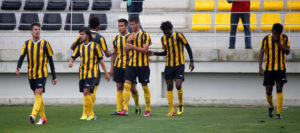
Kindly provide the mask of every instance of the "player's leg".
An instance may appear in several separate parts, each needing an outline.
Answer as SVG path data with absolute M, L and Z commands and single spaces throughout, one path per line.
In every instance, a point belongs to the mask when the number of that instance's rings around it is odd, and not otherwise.
M 134 100 L 135 106 L 135 113 L 136 115 L 140 115 L 141 113 L 141 108 L 139 106 L 139 93 L 137 89 L 136 88 L 136 83 L 133 83 L 131 89 L 131 93 Z
M 176 86 L 178 98 L 178 106 L 177 115 L 181 115 L 182 114 L 184 109 L 183 108 L 183 92 L 182 85 L 183 79 L 176 79 Z
M 87 107 L 86 109 L 87 105 L 86 107 L 87 100 L 86 102 L 87 98 L 86 99 L 85 94 L 83 97 L 83 108 L 82 115 L 80 119 L 81 120 L 86 120 L 88 117 Z M 79 88 L 80 92 L 82 92 L 84 95 L 84 89 L 85 80 L 80 80 L 79 83 Z
M 277 114 L 276 118 L 279 119 L 281 118 L 282 107 L 283 103 L 283 93 L 282 95 L 283 84 L 279 83 L 276 84 L 277 99 L 277 112 L 276 116 Z
M 94 87 L 94 91 L 95 92 L 91 93 L 91 96 L 93 103 L 94 106 L 96 99 L 96 92 L 98 88 L 98 85 L 95 85 Z
M 128 115 L 128 111 L 130 96 L 130 94 L 132 83 L 130 80 L 125 80 L 124 88 L 125 90 L 123 94 L 124 105 L 124 109 L 120 115 Z
M 88 106 L 88 116 L 87 120 L 96 120 L 96 117 L 94 111 L 94 103 L 92 97 L 92 93 L 95 93 L 94 88 L 95 85 L 96 87 L 97 79 L 98 78 L 91 78 L 93 79 L 88 79 L 84 90 L 86 91 L 83 93 L 87 94 L 87 98 L 89 99 L 87 99 L 89 103 Z
M 123 98 L 124 84 L 125 83 L 119 83 L 121 82 L 118 83 L 117 81 L 116 85 L 117 89 L 116 100 L 116 104 L 117 112 L 114 112 L 113 115 L 118 115 L 122 110 Z
M 29 117 L 30 122 L 33 124 L 35 121 L 35 119 L 37 115 L 40 110 L 42 103 L 42 98 L 43 88 L 36 88 L 34 91 L 35 97 L 35 101 L 32 111 L 31 115 Z
M 166 116 L 175 116 L 174 102 L 173 98 L 174 100 L 173 91 L 173 87 L 174 81 L 175 80 L 171 79 L 166 81 L 167 85 L 167 95 L 168 103 L 170 111 L 167 115 L 166 113 Z
M 84 97 L 85 101 L 84 105 L 86 110 L 85 111 L 87 112 L 88 116 L 89 117 L 85 120 L 93 120 L 94 118 L 93 106 L 93 102 L 91 97 L 91 93 L 89 88 L 84 88 Z
M 150 108 L 151 102 L 151 95 L 150 90 L 148 86 L 150 74 L 150 68 L 148 67 L 142 67 L 138 68 L 138 74 L 137 74 L 139 81 L 142 85 L 142 86 L 144 93 L 145 103 L 146 107 L 145 111 L 144 116 L 151 116 L 151 106 Z
M 269 105 L 268 111 L 269 115 L 269 117 L 273 117 L 273 112 L 274 108 L 273 101 L 272 90 L 273 92 L 273 86 L 271 85 L 266 85 L 265 89 L 266 87 L 266 98 Z

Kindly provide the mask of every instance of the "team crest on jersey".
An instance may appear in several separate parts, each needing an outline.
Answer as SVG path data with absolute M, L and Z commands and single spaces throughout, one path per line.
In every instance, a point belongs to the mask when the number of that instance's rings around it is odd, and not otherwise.
M 92 34 L 92 38 L 95 39 L 96 37 L 96 35 L 94 34 Z

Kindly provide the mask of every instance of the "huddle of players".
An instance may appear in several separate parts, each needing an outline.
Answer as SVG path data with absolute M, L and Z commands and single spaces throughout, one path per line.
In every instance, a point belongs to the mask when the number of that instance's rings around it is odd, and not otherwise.
M 182 33 L 178 32 L 173 32 L 173 25 L 168 21 L 162 23 L 160 27 L 164 34 L 161 40 L 163 52 L 154 52 L 148 49 L 151 44 L 151 40 L 149 34 L 139 28 L 140 23 L 138 17 L 133 17 L 129 19 L 129 24 L 126 19 L 119 19 L 118 24 L 119 34 L 114 37 L 113 42 L 113 52 L 108 51 L 104 37 L 97 33 L 100 28 L 99 18 L 90 18 L 89 24 L 89 28 L 85 27 L 79 30 L 80 34 L 70 48 L 74 51 L 69 62 L 69 67 L 72 67 L 75 59 L 80 57 L 79 76 L 80 74 L 79 89 L 84 94 L 83 103 L 83 111 L 80 120 L 94 120 L 98 117 L 94 114 L 93 108 L 96 98 L 96 93 L 100 80 L 100 64 L 105 74 L 105 78 L 109 80 L 111 75 L 116 83 L 117 91 L 116 101 L 117 105 L 117 111 L 112 115 L 128 115 L 128 106 L 131 93 L 135 103 L 135 114 L 140 116 L 141 112 L 139 105 L 139 91 L 136 89 L 137 77 L 143 88 L 146 107 L 145 112 L 143 116 L 151 116 L 150 99 L 150 90 L 148 86 L 150 74 L 149 63 L 149 56 L 166 56 L 166 61 L 164 75 L 167 85 L 167 96 L 170 112 L 166 116 L 176 116 L 173 101 L 173 86 L 175 81 L 178 97 L 178 101 L 177 115 L 183 114 L 183 94 L 182 83 L 184 79 L 185 60 L 183 47 L 184 45 L 189 55 L 190 61 L 189 68 L 192 72 L 194 68 L 194 63 L 192 51 L 187 41 Z M 35 101 L 32 113 L 29 117 L 30 122 L 34 123 L 38 112 L 41 118 L 37 124 L 43 124 L 47 122 L 44 109 L 42 94 L 45 90 L 45 85 L 47 77 L 47 64 L 49 60 L 52 74 L 52 81 L 55 85 L 57 81 L 52 57 L 53 53 L 49 43 L 39 37 L 40 31 L 40 23 L 33 23 L 31 26 L 31 32 L 33 39 L 26 41 L 23 47 L 21 55 L 17 65 L 16 74 L 19 75 L 20 69 L 25 56 L 27 55 L 28 65 L 28 75 L 31 89 L 35 92 Z M 260 74 L 265 76 L 264 81 L 267 93 L 267 100 L 269 103 L 269 116 L 272 117 L 274 108 L 272 101 L 272 87 L 276 80 L 277 92 L 277 118 L 281 118 L 281 110 L 283 97 L 282 92 L 283 85 L 286 81 L 285 74 L 285 54 L 289 54 L 289 44 L 287 36 L 281 33 L 283 28 L 281 24 L 273 24 L 272 35 L 266 36 L 263 40 L 261 48 L 259 61 L 260 65 L 259 68 Z M 106 69 L 103 59 L 102 51 L 106 57 L 111 57 L 111 68 L 109 72 Z M 262 68 L 263 54 L 266 53 L 265 60 L 265 72 Z M 133 33 L 127 33 L 128 23 Z

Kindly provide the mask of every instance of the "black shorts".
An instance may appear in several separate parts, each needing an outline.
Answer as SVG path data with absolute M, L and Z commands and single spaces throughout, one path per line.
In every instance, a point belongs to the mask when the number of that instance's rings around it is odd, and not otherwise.
M 150 74 L 150 70 L 149 66 L 141 67 L 133 67 L 127 66 L 125 70 L 125 80 L 129 80 L 134 83 L 137 83 L 136 78 L 138 78 L 139 82 L 142 84 L 146 84 L 150 82 L 149 80 Z
M 79 81 L 79 88 L 80 92 L 84 92 L 84 88 L 88 88 L 92 94 L 94 92 L 94 88 L 97 82 L 97 78 L 91 78 L 89 79 L 84 79 Z
M 100 72 L 99 70 L 98 77 L 97 79 L 96 77 L 96 81 L 95 85 L 99 85 L 101 77 Z
M 286 75 L 286 71 L 265 71 L 264 74 L 264 80 L 263 84 L 264 86 L 268 85 L 272 85 L 272 86 L 276 83 L 274 82 L 284 85 L 282 84 L 287 83 Z
M 113 80 L 118 83 L 124 83 L 125 81 L 125 69 L 121 68 L 114 67 Z
M 45 87 L 47 78 L 41 78 L 39 79 L 29 79 L 30 86 L 33 92 L 34 90 L 35 92 L 35 89 L 39 88 L 43 88 L 43 92 L 45 92 Z
M 178 65 L 180 66 L 169 67 L 165 67 L 164 75 L 165 79 L 165 80 L 180 79 L 184 80 L 184 74 L 185 66 L 183 65 Z

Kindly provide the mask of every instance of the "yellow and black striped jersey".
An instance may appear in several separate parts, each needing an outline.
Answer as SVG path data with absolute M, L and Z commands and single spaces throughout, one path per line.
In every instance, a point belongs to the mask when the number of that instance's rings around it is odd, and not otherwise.
M 189 44 L 188 43 L 186 39 L 182 33 L 177 32 L 173 32 L 173 34 L 169 37 L 168 38 L 165 34 L 161 39 L 162 47 L 165 52 L 166 50 L 166 66 L 170 66 L 171 67 L 175 66 L 184 65 L 185 63 L 184 52 L 183 45 Z
M 106 50 L 108 50 L 106 42 L 104 37 L 98 33 L 94 31 L 91 31 L 92 35 L 92 41 L 97 43 L 99 44 L 102 51 L 103 52 Z M 74 42 L 75 44 L 75 46 L 77 46 L 81 44 L 82 44 L 80 37 L 80 35 L 79 35 Z
M 149 53 L 144 53 L 137 51 L 133 49 L 132 49 L 128 51 L 128 66 L 136 67 L 140 67 L 147 66 L 149 65 L 148 54 Z M 151 40 L 149 35 L 150 34 L 144 31 L 140 30 L 139 32 L 135 34 L 136 33 L 131 33 L 131 35 L 136 35 L 136 39 L 129 42 L 131 44 L 139 48 L 143 48 L 143 45 L 151 45 Z
M 79 70 L 80 74 L 80 80 L 91 78 L 97 78 L 99 75 L 99 63 L 101 59 L 102 61 L 103 56 L 101 51 L 100 48 L 99 44 L 92 41 L 87 44 L 82 44 L 77 46 L 72 55 L 72 57 L 74 60 L 78 57 L 80 56 L 80 66 Z
M 48 41 L 41 39 L 39 41 L 35 42 L 31 39 L 27 41 L 26 41 L 24 45 L 23 46 L 20 58 L 18 62 L 18 68 L 21 68 L 23 60 L 27 54 L 28 75 L 29 79 L 36 79 L 43 78 L 47 78 L 48 74 L 48 59 L 49 59 L 52 75 L 54 79 L 56 78 L 55 73 L 54 66 L 52 58 L 53 54 L 53 52 Z
M 272 34 L 265 36 L 262 41 L 260 49 L 266 50 L 265 51 L 265 63 L 264 61 L 265 67 L 265 71 L 273 71 L 282 70 L 286 70 L 286 61 L 284 52 L 278 48 L 278 44 L 277 43 L 272 41 Z M 287 35 L 283 34 L 280 35 L 280 40 L 282 45 L 290 46 L 289 41 Z
M 113 39 L 113 45 L 112 43 L 114 50 L 115 48 L 117 52 L 116 55 L 117 53 L 114 63 L 114 67 L 121 68 L 125 69 L 126 68 L 127 56 L 125 48 L 126 44 L 126 41 L 128 37 L 129 33 L 128 34 L 124 36 L 120 35 L 120 34 L 115 36 Z

